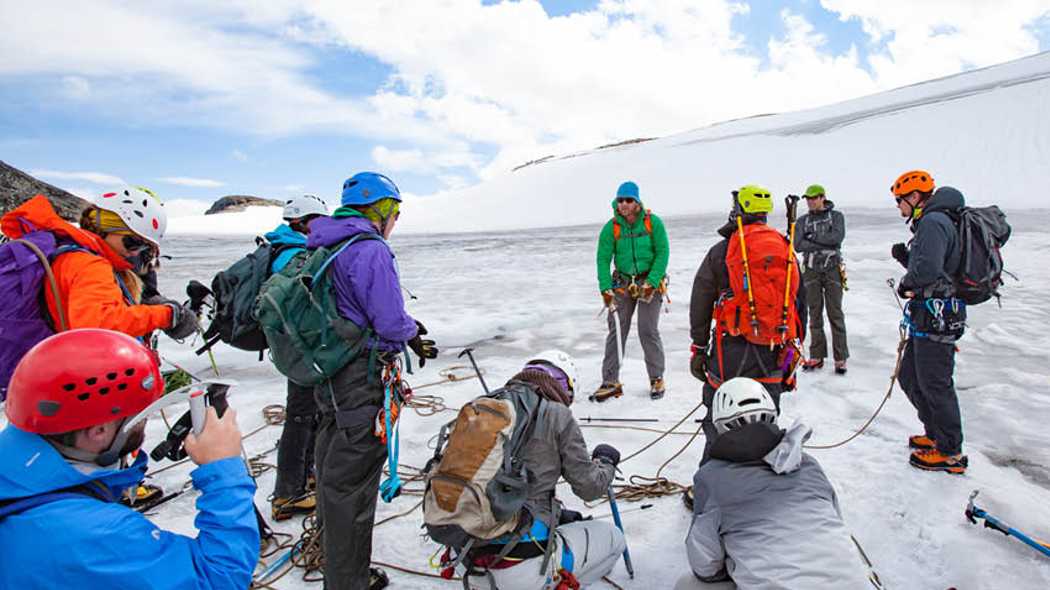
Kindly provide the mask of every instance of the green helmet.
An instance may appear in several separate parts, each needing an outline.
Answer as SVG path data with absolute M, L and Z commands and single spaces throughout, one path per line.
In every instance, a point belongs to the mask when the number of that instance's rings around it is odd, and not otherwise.
M 746 185 L 739 189 L 735 194 L 737 202 L 744 213 L 753 214 L 765 214 L 770 213 L 773 209 L 772 195 L 769 190 L 757 185 Z
M 805 192 L 805 198 L 811 198 L 820 197 L 825 195 L 825 190 L 823 186 L 818 184 L 813 184 L 808 186 Z

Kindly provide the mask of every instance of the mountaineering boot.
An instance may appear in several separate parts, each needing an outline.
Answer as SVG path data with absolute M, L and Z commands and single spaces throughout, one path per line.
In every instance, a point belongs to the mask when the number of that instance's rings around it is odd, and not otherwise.
M 913 449 L 935 449 L 935 441 L 929 437 L 924 435 L 913 435 L 909 437 L 909 447 Z
M 650 380 L 650 393 L 651 399 L 656 400 L 661 399 L 665 393 L 665 384 L 662 377 L 658 377 Z
M 621 397 L 623 394 L 622 384 L 618 382 L 614 383 L 604 383 L 589 397 L 590 401 L 602 402 L 613 397 Z
M 910 459 L 910 464 L 918 468 L 931 471 L 941 471 L 953 474 L 965 474 L 968 464 L 968 460 L 967 456 L 961 454 L 953 455 L 945 455 L 935 449 L 926 449 L 924 450 L 917 450 L 912 453 Z
M 847 371 L 846 361 L 835 361 L 835 373 L 839 375 L 846 375 Z
M 802 367 L 803 371 L 807 372 L 823 368 L 824 364 L 824 359 L 814 359 L 810 358 L 803 362 Z
M 381 590 L 385 588 L 389 585 L 389 579 L 386 573 L 382 569 L 374 567 L 369 567 L 369 590 Z
M 295 498 L 274 498 L 272 502 L 272 516 L 274 521 L 281 521 L 289 519 L 296 515 L 303 514 L 308 514 L 314 512 L 316 508 L 316 497 L 313 493 L 309 493 Z

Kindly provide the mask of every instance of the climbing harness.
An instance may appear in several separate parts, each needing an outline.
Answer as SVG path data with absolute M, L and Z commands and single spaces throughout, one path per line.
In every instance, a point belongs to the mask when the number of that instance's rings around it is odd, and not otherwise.
M 400 413 L 400 407 L 406 398 L 411 398 L 411 390 L 406 387 L 401 378 L 402 373 L 400 357 L 396 357 L 383 368 L 382 382 L 384 387 L 384 396 L 383 407 L 376 419 L 375 435 L 387 446 L 389 477 L 380 484 L 380 494 L 384 502 L 389 503 L 401 493 L 402 483 L 398 474 L 399 451 L 400 443 L 398 418 Z

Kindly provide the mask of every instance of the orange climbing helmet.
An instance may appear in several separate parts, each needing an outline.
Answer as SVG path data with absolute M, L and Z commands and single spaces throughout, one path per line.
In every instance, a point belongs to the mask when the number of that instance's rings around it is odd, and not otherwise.
M 934 180 L 931 174 L 923 170 L 914 170 L 902 173 L 891 187 L 892 194 L 896 197 L 903 197 L 915 191 L 919 191 L 923 193 L 933 193 L 935 186 Z

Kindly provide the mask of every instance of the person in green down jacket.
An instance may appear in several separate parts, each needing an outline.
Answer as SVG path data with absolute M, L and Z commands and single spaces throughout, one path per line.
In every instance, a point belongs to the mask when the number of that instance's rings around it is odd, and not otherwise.
M 619 375 L 622 351 L 625 347 L 632 317 L 638 310 L 638 331 L 650 382 L 650 394 L 653 399 L 660 399 L 665 393 L 664 375 L 665 359 L 658 327 L 663 296 L 666 292 L 666 273 L 669 257 L 669 245 L 667 233 L 661 219 L 643 207 L 637 183 L 628 181 L 621 184 L 612 203 L 613 217 L 603 228 L 599 237 L 596 260 L 599 289 L 608 312 L 608 328 L 602 370 L 602 384 L 591 398 L 601 402 L 611 397 L 620 397 L 623 393 Z

